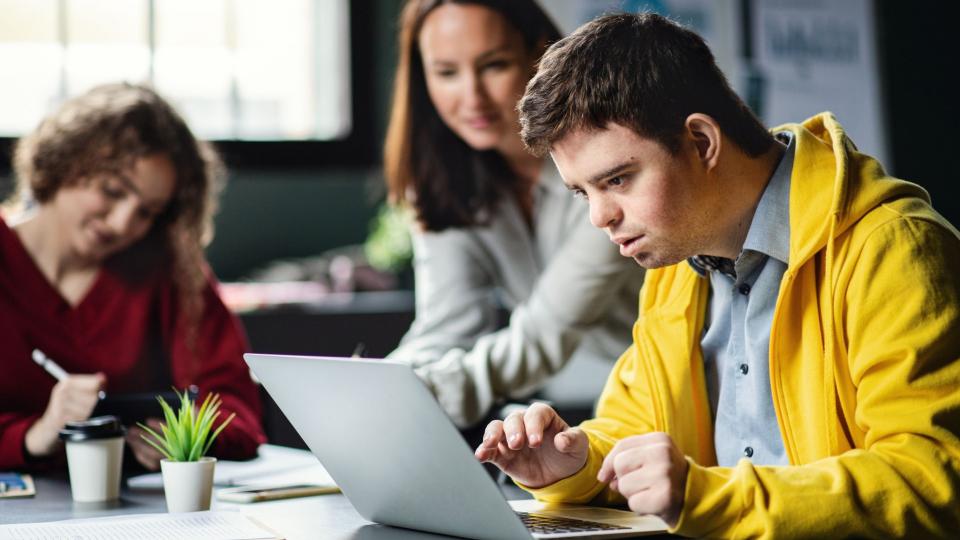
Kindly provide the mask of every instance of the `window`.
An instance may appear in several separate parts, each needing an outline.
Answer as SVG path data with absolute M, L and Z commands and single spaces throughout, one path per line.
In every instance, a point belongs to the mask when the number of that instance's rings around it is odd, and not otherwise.
M 352 136 L 356 124 L 351 96 L 351 57 L 350 2 L 344 0 L 97 0 L 0 0 L 0 69 L 5 83 L 0 84 L 0 137 L 17 137 L 33 129 L 38 121 L 66 99 L 100 83 L 117 81 L 148 82 L 177 107 L 199 137 L 223 141 L 344 141 Z

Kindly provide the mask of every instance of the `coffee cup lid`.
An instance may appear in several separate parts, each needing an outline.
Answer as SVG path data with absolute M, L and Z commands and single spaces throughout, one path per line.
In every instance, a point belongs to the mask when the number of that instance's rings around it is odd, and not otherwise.
M 108 415 L 91 418 L 83 421 L 67 422 L 64 428 L 59 431 L 59 438 L 64 441 L 73 442 L 119 437 L 123 435 L 125 430 L 117 416 Z

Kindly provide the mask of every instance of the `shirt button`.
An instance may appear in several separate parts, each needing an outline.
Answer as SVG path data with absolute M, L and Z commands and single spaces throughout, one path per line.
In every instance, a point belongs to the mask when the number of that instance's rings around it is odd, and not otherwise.
M 753 456 L 754 452 L 753 448 L 749 446 L 746 446 L 744 450 L 744 455 L 749 458 Z
M 745 363 L 743 363 L 739 365 L 739 370 L 742 375 L 746 375 L 748 373 L 749 369 L 748 365 Z
M 739 285 L 738 290 L 741 294 L 745 296 L 749 294 L 751 290 L 751 288 L 749 284 L 744 283 L 744 284 Z

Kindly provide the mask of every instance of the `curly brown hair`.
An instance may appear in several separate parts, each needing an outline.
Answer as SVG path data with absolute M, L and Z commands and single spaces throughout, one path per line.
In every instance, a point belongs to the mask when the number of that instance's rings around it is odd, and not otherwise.
M 160 154 L 169 157 L 176 174 L 176 187 L 171 201 L 157 218 L 147 236 L 127 251 L 137 251 L 161 257 L 171 268 L 182 312 L 186 316 L 188 334 L 193 332 L 204 308 L 202 291 L 206 284 L 206 265 L 203 249 L 212 238 L 213 230 L 212 221 L 217 205 L 217 199 L 225 178 L 225 170 L 219 157 L 210 144 L 196 139 L 183 119 L 166 101 L 150 88 L 125 82 L 98 86 L 64 103 L 56 112 L 45 118 L 35 130 L 17 141 L 13 159 L 17 190 L 5 206 L 11 209 L 24 209 L 33 204 L 44 204 L 51 200 L 60 188 L 78 184 L 96 174 L 121 172 L 143 157 Z

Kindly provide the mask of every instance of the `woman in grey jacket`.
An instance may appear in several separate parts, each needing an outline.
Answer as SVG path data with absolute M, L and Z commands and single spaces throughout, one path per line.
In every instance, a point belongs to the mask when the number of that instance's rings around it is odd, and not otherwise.
M 587 206 L 567 193 L 551 161 L 531 157 L 521 143 L 515 106 L 547 44 L 559 38 L 559 31 L 533 0 L 409 0 L 400 16 L 400 53 L 385 151 L 385 168 L 392 201 L 415 209 L 414 241 L 417 319 L 390 358 L 411 362 L 453 420 L 463 428 L 483 419 L 497 401 L 529 396 L 567 365 L 603 362 L 608 368 L 629 345 L 643 273 L 588 221 Z M 594 380 L 578 380 L 565 392 L 595 398 L 603 384 L 606 369 L 593 368 Z M 511 312 L 507 326 L 498 330 L 498 305 Z

